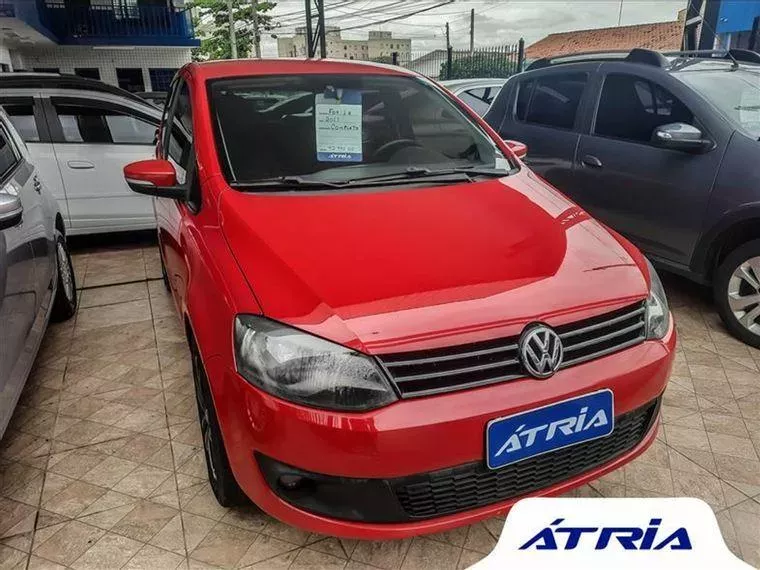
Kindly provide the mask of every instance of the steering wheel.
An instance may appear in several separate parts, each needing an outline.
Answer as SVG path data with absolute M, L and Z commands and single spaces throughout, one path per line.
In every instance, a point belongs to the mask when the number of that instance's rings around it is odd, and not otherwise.
M 374 160 L 383 161 L 388 159 L 400 149 L 412 146 L 422 146 L 412 139 L 397 139 L 381 145 L 374 153 L 373 156 Z

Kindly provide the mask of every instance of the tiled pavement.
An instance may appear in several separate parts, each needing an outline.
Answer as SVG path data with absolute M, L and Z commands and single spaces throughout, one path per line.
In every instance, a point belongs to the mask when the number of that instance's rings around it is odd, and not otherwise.
M 156 249 L 147 247 L 75 255 L 75 267 L 83 290 L 77 318 L 49 329 L 34 372 L 0 447 L 0 569 L 46 568 L 105 569 L 195 569 L 221 567 L 282 569 L 465 568 L 492 550 L 503 522 L 499 518 L 439 535 L 402 541 L 368 542 L 330 538 L 294 529 L 252 509 L 228 510 L 217 505 L 208 487 L 197 423 L 188 355 L 182 330 L 162 285 Z M 580 496 L 698 496 L 713 506 L 730 549 L 752 564 L 760 567 L 760 354 L 727 336 L 701 290 L 675 278 L 666 281 L 681 337 L 675 370 L 663 403 L 664 426 L 654 447 L 634 463 L 576 491 Z

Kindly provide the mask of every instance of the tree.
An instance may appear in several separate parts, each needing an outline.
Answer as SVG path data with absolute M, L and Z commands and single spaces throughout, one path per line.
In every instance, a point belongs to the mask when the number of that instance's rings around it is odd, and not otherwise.
M 191 6 L 194 14 L 195 29 L 201 40 L 201 46 L 194 51 L 193 58 L 200 61 L 212 59 L 229 59 L 233 56 L 230 40 L 228 0 L 192 0 Z M 254 28 L 253 5 L 251 0 L 232 0 L 237 49 L 239 57 L 248 57 L 252 52 L 254 37 Z M 267 0 L 255 0 L 258 14 L 259 33 L 272 30 L 274 26 L 272 16 L 268 13 L 276 6 L 276 2 Z
M 441 64 L 440 73 L 440 78 L 452 79 L 475 78 L 484 77 L 507 78 L 518 71 L 516 52 L 509 47 L 500 47 L 498 48 L 487 48 L 473 53 L 465 52 L 454 52 L 452 57 L 451 72 L 449 76 L 446 61 Z

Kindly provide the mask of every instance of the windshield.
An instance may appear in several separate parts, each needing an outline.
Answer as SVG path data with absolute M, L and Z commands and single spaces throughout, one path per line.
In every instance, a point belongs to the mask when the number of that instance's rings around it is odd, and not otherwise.
M 342 182 L 367 177 L 391 175 L 423 168 L 429 170 L 474 167 L 500 169 L 506 174 L 511 167 L 489 137 L 458 108 L 426 81 L 410 77 L 373 75 L 283 75 L 226 79 L 211 82 L 209 90 L 219 158 L 229 182 L 241 184 L 285 177 L 297 177 L 307 181 Z
M 740 128 L 755 139 L 760 138 L 760 72 L 750 71 L 743 68 L 732 71 L 685 71 L 674 74 L 682 81 L 693 88 L 702 95 Z

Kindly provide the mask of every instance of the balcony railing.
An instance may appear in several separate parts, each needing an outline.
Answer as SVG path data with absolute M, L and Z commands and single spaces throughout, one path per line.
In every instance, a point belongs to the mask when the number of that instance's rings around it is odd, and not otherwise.
M 138 5 L 105 5 L 101 6 L 71 5 L 60 0 L 39 0 L 41 22 L 64 44 L 139 45 L 172 45 L 195 46 L 199 45 L 199 41 L 195 39 L 192 21 L 189 10 L 175 11 L 166 6 Z

